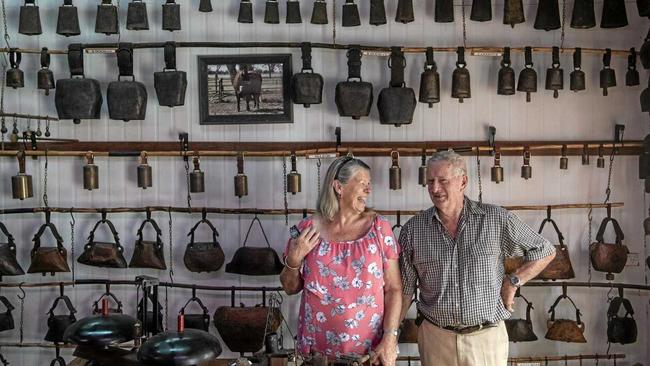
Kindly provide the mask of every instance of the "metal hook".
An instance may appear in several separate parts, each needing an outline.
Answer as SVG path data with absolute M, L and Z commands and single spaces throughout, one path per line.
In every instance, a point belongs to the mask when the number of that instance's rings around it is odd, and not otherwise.
M 26 297 L 26 293 L 22 286 L 26 283 L 25 282 L 21 282 L 18 286 L 19 289 L 22 293 L 22 297 L 19 295 L 16 296 L 21 300 L 24 300 Z

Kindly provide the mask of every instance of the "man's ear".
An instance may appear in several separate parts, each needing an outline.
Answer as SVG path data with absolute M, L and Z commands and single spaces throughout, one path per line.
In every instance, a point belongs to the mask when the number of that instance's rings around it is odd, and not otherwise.
M 464 190 L 467 186 L 468 181 L 468 177 L 467 175 L 463 175 L 462 178 L 461 185 L 461 189 Z

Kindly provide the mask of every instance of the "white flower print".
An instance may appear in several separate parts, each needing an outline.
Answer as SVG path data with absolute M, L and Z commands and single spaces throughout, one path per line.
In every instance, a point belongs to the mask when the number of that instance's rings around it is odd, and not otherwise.
M 365 312 L 363 310 L 359 310 L 355 315 L 355 319 L 360 321 L 361 320 L 365 317 Z
M 355 303 L 352 303 L 348 304 L 347 308 L 350 309 L 356 308 L 357 306 L 357 304 Z
M 354 334 L 351 336 L 351 340 L 356 341 L 360 340 L 360 335 L 358 334 Z
M 352 281 L 351 286 L 352 284 L 352 287 L 360 289 L 363 285 L 363 282 L 359 277 L 355 277 Z
M 335 278 L 334 276 L 334 286 L 343 290 L 345 290 L 349 289 L 349 281 L 344 277 L 340 276 L 336 276 Z
M 307 324 L 307 328 L 306 328 L 308 333 L 315 333 L 316 331 L 316 327 L 312 324 Z
M 324 256 L 329 253 L 330 249 L 330 245 L 329 242 L 323 240 L 319 246 L 318 255 L 320 256 Z
M 366 289 L 371 289 L 372 287 L 372 281 L 368 280 L 370 281 L 366 281 Z
M 359 326 L 359 322 L 357 320 L 353 319 L 345 319 L 344 322 L 345 327 L 352 329 L 356 328 Z
M 327 293 L 326 293 L 321 300 L 321 304 L 323 305 L 327 305 L 331 304 L 334 300 L 333 296 L 331 294 Z
M 326 339 L 328 344 L 338 346 L 336 345 L 340 345 L 340 340 L 335 332 L 331 331 L 327 330 L 329 331 L 326 331 Z
M 331 273 L 330 269 L 321 262 L 320 261 L 316 261 L 319 268 L 319 274 L 323 277 L 328 277 Z
M 324 323 L 327 319 L 324 313 L 322 312 L 317 312 L 316 315 L 316 320 L 320 322 L 320 323 Z
M 387 246 L 393 246 L 394 244 L 394 240 L 392 236 L 389 235 L 384 237 L 384 244 Z
M 366 297 L 364 296 L 361 296 L 357 297 L 356 303 L 359 305 L 364 305 L 366 302 Z
M 369 323 L 370 327 L 374 330 L 378 329 L 381 318 L 377 313 L 373 314 Z
M 379 267 L 376 262 L 373 262 L 368 265 L 367 271 L 372 274 L 375 278 L 380 278 L 382 277 L 382 273 L 379 268 Z
M 345 306 L 340 304 L 332 308 L 331 313 L 332 316 L 344 314 L 345 310 Z
M 367 249 L 371 254 L 375 254 L 377 251 L 377 245 L 373 244 L 370 244 Z
M 348 333 L 342 332 L 343 333 L 339 333 L 339 335 L 338 335 L 341 342 L 348 342 L 350 339 L 350 337 Z

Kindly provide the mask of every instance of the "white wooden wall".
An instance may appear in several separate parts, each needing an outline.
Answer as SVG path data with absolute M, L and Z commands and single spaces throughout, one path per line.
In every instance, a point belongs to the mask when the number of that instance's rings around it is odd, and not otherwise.
M 147 85 L 149 98 L 146 122 L 109 121 L 105 102 L 101 120 L 83 121 L 80 126 L 67 121 L 52 124 L 53 136 L 98 141 L 176 141 L 179 132 L 188 131 L 191 141 L 333 141 L 334 127 L 342 126 L 344 141 L 486 140 L 486 126 L 497 126 L 497 140 L 583 140 L 612 139 L 614 123 L 626 124 L 625 138 L 640 140 L 648 131 L 648 117 L 640 111 L 639 96 L 649 77 L 639 62 L 642 87 L 624 87 L 627 58 L 613 57 L 612 67 L 616 69 L 618 85 L 604 98 L 597 84 L 602 57 L 583 53 L 583 69 L 587 75 L 587 90 L 576 94 L 568 90 L 568 75 L 572 68 L 571 53 L 561 55 L 566 87 L 557 100 L 543 88 L 544 73 L 550 64 L 550 54 L 534 54 L 534 64 L 539 76 L 539 91 L 528 104 L 523 93 L 508 97 L 496 95 L 496 79 L 499 63 L 497 58 L 466 56 L 472 80 L 472 97 L 461 104 L 450 97 L 451 77 L 456 54 L 435 54 L 442 81 L 442 101 L 431 109 L 419 104 L 412 125 L 397 127 L 379 125 L 377 111 L 359 121 L 339 118 L 334 103 L 334 86 L 347 75 L 344 51 L 313 50 L 313 68 L 325 78 L 324 103 L 306 108 L 294 106 L 294 124 L 202 126 L 198 123 L 197 55 L 223 55 L 241 53 L 293 53 L 294 71 L 298 71 L 300 56 L 297 49 L 178 49 L 178 68 L 188 72 L 189 84 L 185 106 L 172 109 L 158 106 L 153 87 L 153 72 L 164 68 L 162 49 L 135 50 L 135 77 Z M 222 41 L 291 41 L 332 42 L 331 9 L 329 27 L 308 24 L 312 1 L 302 1 L 303 25 L 263 24 L 264 0 L 254 0 L 255 24 L 237 24 L 238 0 L 213 0 L 214 13 L 198 13 L 198 0 L 181 1 L 183 31 L 171 33 L 161 30 L 161 1 L 147 0 L 151 31 L 126 31 L 126 0 L 120 0 L 121 37 L 94 34 L 95 1 L 77 1 L 83 35 L 67 38 L 55 34 L 57 9 L 61 1 L 39 1 L 44 32 L 40 37 L 30 37 L 17 34 L 19 0 L 6 0 L 12 47 L 63 49 L 71 42 Z M 182 206 L 186 201 L 183 163 L 177 158 L 151 158 L 155 179 L 151 189 L 141 190 L 136 187 L 136 158 L 96 158 L 100 171 L 100 190 L 87 192 L 81 186 L 82 159 L 59 158 L 49 161 L 49 204 L 61 207 L 101 207 L 163 205 Z M 558 170 L 558 157 L 532 157 L 533 178 L 525 182 L 519 177 L 520 157 L 503 157 L 506 181 L 497 185 L 489 181 L 490 158 L 482 158 L 484 201 L 500 204 L 542 204 L 602 202 L 604 197 L 608 169 L 596 169 L 594 155 L 590 166 L 581 166 L 579 157 L 570 157 L 569 171 Z M 416 1 L 416 21 L 407 25 L 392 22 L 398 1 L 386 1 L 389 24 L 378 28 L 367 24 L 369 1 L 359 1 L 363 26 L 342 29 L 337 18 L 336 42 L 357 44 L 456 47 L 462 44 L 461 3 L 455 2 L 456 23 L 448 24 L 433 23 L 434 1 Z M 193 206 L 282 208 L 283 202 L 282 160 L 277 158 L 248 159 L 249 195 L 239 200 L 233 194 L 234 159 L 206 158 L 200 163 L 206 174 L 206 193 L 193 195 Z M 511 344 L 511 356 L 605 353 L 607 289 L 570 288 L 569 293 L 585 315 L 587 345 L 566 344 L 544 340 L 548 307 L 561 292 L 560 288 L 526 288 L 523 292 L 534 303 L 533 326 L 540 340 L 529 344 Z M 637 171 L 637 157 L 616 158 L 612 178 L 612 201 L 625 203 L 625 208 L 613 210 L 625 233 L 625 244 L 644 261 L 643 223 L 648 207 Z M 494 21 L 483 23 L 467 21 L 468 46 L 560 46 L 560 31 L 540 31 L 532 29 L 537 2 L 525 1 L 526 23 L 513 28 L 502 24 L 502 1 L 493 4 Z M 378 208 L 417 209 L 431 205 L 425 189 L 417 185 L 418 158 L 402 158 L 403 190 L 389 191 L 387 182 L 389 158 L 365 158 L 373 169 L 372 205 Z M 574 30 L 567 26 L 565 47 L 640 48 L 649 22 L 638 16 L 634 0 L 625 2 L 630 25 L 621 29 Z M 224 273 L 198 274 L 188 272 L 181 263 L 188 230 L 201 215 L 174 214 L 173 223 L 174 268 L 177 282 L 217 285 L 280 285 L 277 278 L 253 278 Z M 553 213 L 566 239 L 578 282 L 588 280 L 588 223 L 586 210 L 562 210 Z M 21 67 L 25 72 L 26 88 L 6 91 L 5 111 L 55 115 L 53 92 L 48 98 L 36 89 L 37 55 L 24 55 Z M 648 293 L 628 290 L 626 294 L 634 305 L 640 334 L 635 345 L 612 345 L 611 352 L 627 353 L 628 359 L 618 364 L 648 363 L 650 342 L 648 331 Z M 35 198 L 21 202 L 11 199 L 10 177 L 18 170 L 14 159 L 0 159 L 0 204 L 4 208 L 41 206 L 44 159 L 27 161 L 27 170 L 35 179 Z M 25 341 L 41 341 L 46 328 L 46 312 L 59 289 L 28 290 L 25 306 Z M 34 215 L 8 215 L 2 218 L 17 240 L 19 260 L 27 269 L 32 236 L 44 217 Z M 220 232 L 220 240 L 228 261 L 242 241 L 251 216 L 209 215 Z M 289 207 L 315 207 L 317 163 L 299 158 L 298 169 L 303 176 L 303 193 L 289 197 Z M 114 55 L 94 54 L 85 56 L 86 76 L 100 80 L 103 89 L 118 76 Z M 119 231 L 128 261 L 143 214 L 108 215 Z M 133 279 L 140 272 L 168 280 L 166 272 L 98 269 L 77 264 L 77 278 Z M 0 351 L 15 365 L 48 364 L 53 357 L 53 350 L 4 348 Z M 363 57 L 363 79 L 374 83 L 376 96 L 389 80 L 386 57 Z M 68 290 L 81 318 L 89 313 L 91 304 L 103 291 L 102 286 L 81 286 Z M 288 236 L 283 216 L 262 217 L 272 247 L 281 252 Z M 82 250 L 86 236 L 99 215 L 75 214 L 75 259 Z M 425 55 L 407 54 L 406 82 L 417 90 Z M 617 282 L 644 283 L 644 266 L 631 266 L 615 278 Z M 187 290 L 169 290 L 169 312 L 172 318 L 190 295 Z M 53 218 L 70 252 L 70 215 L 53 213 Z M 228 294 L 198 292 L 211 311 L 230 302 Z M 127 312 L 135 312 L 135 290 L 117 285 L 112 290 L 124 301 Z M 299 297 L 284 296 L 283 310 L 294 330 Z M 70 273 L 51 277 L 29 275 L 4 281 L 70 281 Z M 52 56 L 52 67 L 56 78 L 68 77 L 67 62 L 63 56 Z M 471 185 L 467 196 L 478 197 L 476 159 L 469 159 Z M 526 222 L 537 227 L 545 212 L 520 212 Z M 154 213 L 168 243 L 167 213 Z M 16 341 L 19 329 L 0 333 L 0 341 Z M 593 210 L 593 235 L 606 211 Z M 523 55 L 513 52 L 513 66 L 517 72 L 523 67 Z M 261 300 L 258 295 L 241 295 L 238 300 L 250 305 Z M 15 289 L 1 292 L 18 306 Z M 415 346 L 402 346 L 402 355 L 416 354 Z M 592 281 L 604 281 L 603 273 L 593 272 Z M 600 20 L 602 1 L 596 1 L 596 18 Z M 249 243 L 261 243 L 262 238 L 257 231 Z M 572 312 L 563 307 L 557 315 L 570 317 Z M 568 21 L 573 3 L 566 2 Z M 13 314 L 18 325 L 19 307 Z M 279 9 L 284 20 L 284 0 Z M 524 316 L 521 304 L 516 315 Z M 292 215 L 290 223 L 301 219 Z

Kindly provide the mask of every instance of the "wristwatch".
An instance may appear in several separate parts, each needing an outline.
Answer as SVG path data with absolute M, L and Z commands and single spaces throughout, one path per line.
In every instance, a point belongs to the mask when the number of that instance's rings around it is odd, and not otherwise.
M 515 275 L 511 274 L 507 275 L 509 279 L 511 284 L 517 288 L 520 288 L 522 284 L 520 278 Z

